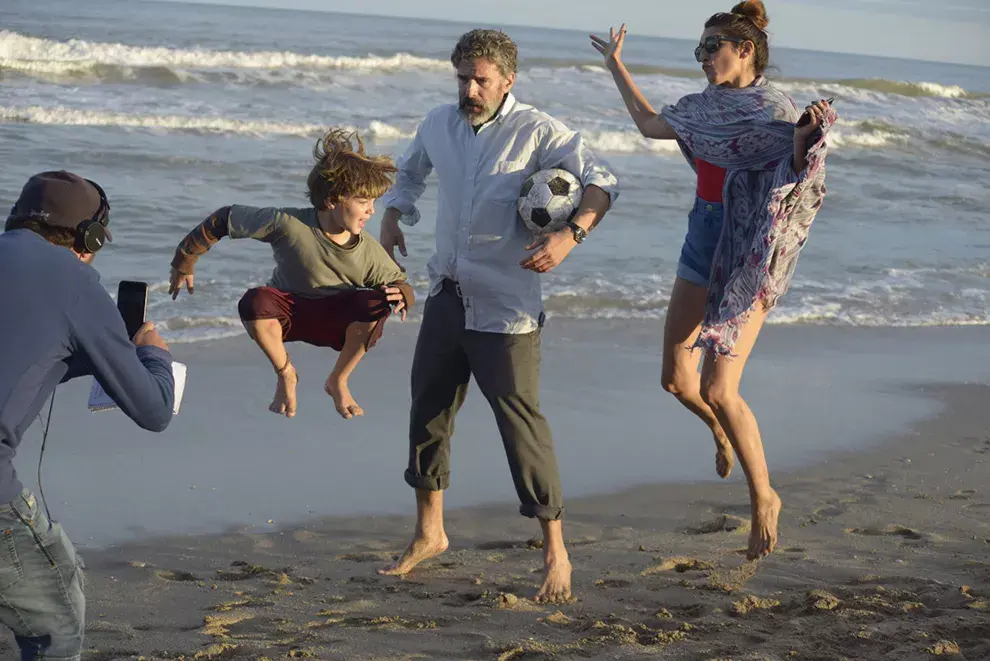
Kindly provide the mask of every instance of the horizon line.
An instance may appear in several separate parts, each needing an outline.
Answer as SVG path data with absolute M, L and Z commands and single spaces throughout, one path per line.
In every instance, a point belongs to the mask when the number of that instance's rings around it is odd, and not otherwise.
M 385 18 L 408 19 L 428 22 L 467 25 L 473 25 L 469 21 L 408 15 L 377 14 L 355 11 L 292 7 L 277 7 L 241 4 L 234 0 L 139 0 L 143 2 L 189 5 L 202 5 L 282 12 L 301 12 L 374 18 Z M 990 68 L 987 64 L 982 65 L 952 60 L 935 60 L 901 56 L 878 55 L 854 51 L 844 51 L 826 50 L 776 45 L 777 49 L 836 55 L 857 56 L 900 61 L 950 65 L 978 69 Z M 565 28 L 519 23 L 489 23 L 496 27 L 516 27 L 549 30 L 557 32 L 573 32 L 585 34 L 585 31 L 577 28 Z M 692 38 L 676 37 L 654 33 L 644 33 L 640 36 L 691 42 Z

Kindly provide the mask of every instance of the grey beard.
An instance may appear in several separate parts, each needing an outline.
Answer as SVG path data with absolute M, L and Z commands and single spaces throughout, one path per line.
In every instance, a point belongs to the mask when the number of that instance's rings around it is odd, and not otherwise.
M 485 108 L 483 114 L 478 114 L 468 113 L 466 109 L 461 109 L 460 111 L 465 118 L 471 125 L 476 127 L 484 124 L 491 120 L 495 116 L 495 111 L 491 109 Z

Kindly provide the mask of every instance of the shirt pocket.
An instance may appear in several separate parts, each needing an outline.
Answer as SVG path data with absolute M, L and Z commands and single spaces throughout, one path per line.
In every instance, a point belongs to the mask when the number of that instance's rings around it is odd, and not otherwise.
M 518 199 L 523 184 L 530 173 L 529 161 L 499 161 L 494 164 L 488 175 L 489 181 L 488 187 L 490 199 L 494 201 L 514 204 Z

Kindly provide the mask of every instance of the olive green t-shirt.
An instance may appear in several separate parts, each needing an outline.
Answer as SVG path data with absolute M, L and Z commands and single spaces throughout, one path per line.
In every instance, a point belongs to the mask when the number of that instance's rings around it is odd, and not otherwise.
M 307 298 L 317 298 L 360 287 L 376 288 L 391 283 L 405 281 L 405 275 L 377 240 L 364 233 L 357 235 L 356 240 L 346 247 L 338 245 L 325 236 L 318 223 L 315 208 L 294 208 L 256 207 L 233 205 L 230 209 L 228 225 L 229 239 L 251 238 L 271 244 L 276 264 L 269 283 L 272 287 Z

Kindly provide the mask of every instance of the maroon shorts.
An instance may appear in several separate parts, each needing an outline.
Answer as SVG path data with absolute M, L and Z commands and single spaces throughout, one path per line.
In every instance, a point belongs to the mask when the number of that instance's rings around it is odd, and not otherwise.
M 265 319 L 277 319 L 281 325 L 284 342 L 299 341 L 340 351 L 344 345 L 347 327 L 354 322 L 368 323 L 376 322 L 365 348 L 371 348 L 381 336 L 384 324 L 391 311 L 384 292 L 379 290 L 354 290 L 316 299 L 302 297 L 271 287 L 266 286 L 248 290 L 239 301 L 238 310 L 243 322 Z

